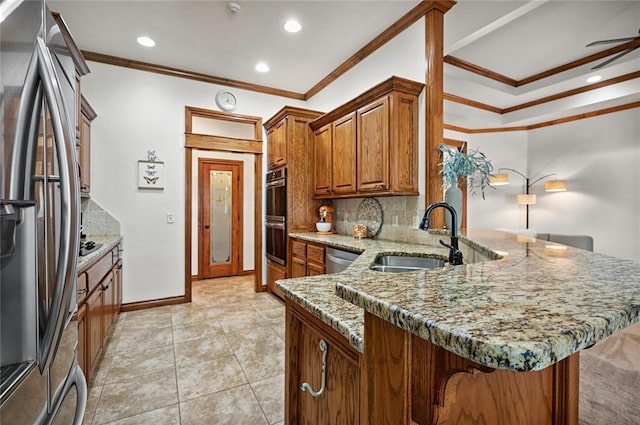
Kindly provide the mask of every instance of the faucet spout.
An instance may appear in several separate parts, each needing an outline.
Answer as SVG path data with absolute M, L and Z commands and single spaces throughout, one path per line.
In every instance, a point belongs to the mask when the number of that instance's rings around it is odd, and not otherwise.
M 452 226 L 451 233 L 451 241 L 449 245 L 440 240 L 440 243 L 449 248 L 449 262 L 453 265 L 462 265 L 462 254 L 458 246 L 457 214 L 454 208 L 446 202 L 440 202 L 429 205 L 421 221 L 419 228 L 425 231 L 429 229 L 430 219 L 431 212 L 437 208 L 441 207 L 446 209 L 451 215 L 451 222 Z

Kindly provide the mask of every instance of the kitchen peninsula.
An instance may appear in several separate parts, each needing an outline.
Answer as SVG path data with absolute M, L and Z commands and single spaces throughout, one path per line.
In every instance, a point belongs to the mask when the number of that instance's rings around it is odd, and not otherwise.
M 350 391 L 357 406 L 342 410 L 351 412 L 352 423 L 437 424 L 447 423 L 536 424 L 578 424 L 579 351 L 640 320 L 640 264 L 525 237 L 492 231 L 471 231 L 461 238 L 466 264 L 400 274 L 376 272 L 368 268 L 379 254 L 404 253 L 411 255 L 445 255 L 446 251 L 436 245 L 439 236 L 433 233 L 433 246 L 371 240 L 360 241 L 343 236 L 291 235 L 312 241 L 363 253 L 344 273 L 279 281 L 277 285 L 287 297 L 287 379 L 286 414 L 290 422 L 313 412 L 312 405 L 323 397 L 314 398 L 299 390 L 301 382 L 308 382 L 316 390 L 321 387 L 321 352 L 316 343 L 325 325 L 329 330 L 328 351 L 342 351 L 351 355 L 353 370 L 350 379 L 359 381 Z M 310 364 L 292 362 L 291 344 L 300 350 L 305 341 L 315 343 L 307 350 Z M 342 391 L 332 373 L 331 355 L 327 361 L 326 398 L 334 391 Z M 296 319 L 312 325 L 317 336 L 296 340 L 296 333 L 304 335 Z M 336 335 L 349 343 L 346 349 Z

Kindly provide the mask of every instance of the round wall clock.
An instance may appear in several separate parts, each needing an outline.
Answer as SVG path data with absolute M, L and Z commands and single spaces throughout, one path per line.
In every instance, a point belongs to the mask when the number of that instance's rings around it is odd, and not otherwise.
M 217 105 L 221 110 L 226 111 L 231 111 L 235 110 L 237 104 L 237 100 L 234 94 L 229 91 L 225 90 L 221 90 L 216 94 L 215 101 Z

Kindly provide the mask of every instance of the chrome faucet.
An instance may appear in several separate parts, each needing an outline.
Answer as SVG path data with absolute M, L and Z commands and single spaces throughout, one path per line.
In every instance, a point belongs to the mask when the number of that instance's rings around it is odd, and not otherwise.
M 425 231 L 429 229 L 429 218 L 433 210 L 439 207 L 445 208 L 451 215 L 451 222 L 452 226 L 451 233 L 450 244 L 445 243 L 442 239 L 439 240 L 440 244 L 448 248 L 449 248 L 449 263 L 452 265 L 459 265 L 463 264 L 462 259 L 463 261 L 462 253 L 458 247 L 457 215 L 455 209 L 447 203 L 443 202 L 431 204 L 426 210 L 419 227 L 420 229 Z

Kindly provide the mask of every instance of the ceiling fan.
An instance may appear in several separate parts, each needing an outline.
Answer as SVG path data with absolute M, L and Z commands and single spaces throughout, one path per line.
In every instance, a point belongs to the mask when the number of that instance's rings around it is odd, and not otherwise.
M 640 29 L 639 31 L 639 35 L 635 36 L 622 38 L 605 40 L 595 41 L 590 43 L 585 46 L 588 47 L 596 45 L 614 43 L 627 43 L 633 41 L 639 41 L 636 43 L 631 43 L 629 48 L 625 50 L 613 57 L 591 68 L 592 69 L 598 69 L 603 67 L 633 51 L 640 48 Z

